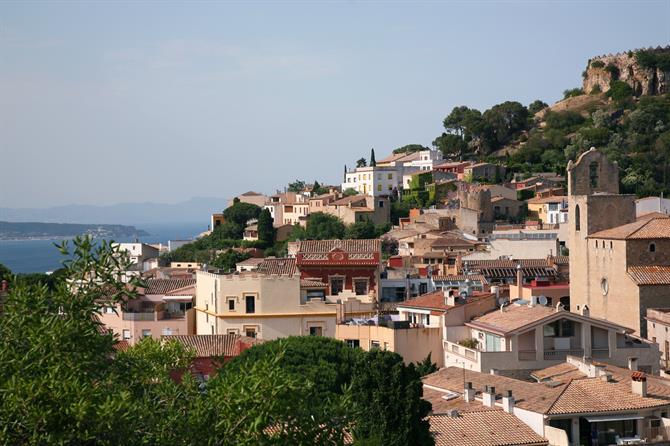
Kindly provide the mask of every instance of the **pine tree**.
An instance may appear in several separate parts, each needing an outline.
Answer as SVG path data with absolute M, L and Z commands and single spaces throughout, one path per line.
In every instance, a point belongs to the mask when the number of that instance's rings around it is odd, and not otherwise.
M 376 165 L 376 163 L 374 149 L 373 147 L 371 150 L 370 160 L 369 164 L 371 167 L 375 167 Z
M 260 214 L 258 218 L 257 226 L 258 230 L 258 237 L 260 241 L 264 242 L 270 247 L 274 242 L 275 236 L 275 231 L 273 225 L 273 220 L 269 210 L 265 208 Z

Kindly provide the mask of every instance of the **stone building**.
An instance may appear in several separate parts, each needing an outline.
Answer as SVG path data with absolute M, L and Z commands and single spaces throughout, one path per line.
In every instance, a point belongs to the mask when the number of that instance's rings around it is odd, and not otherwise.
M 646 335 L 646 308 L 665 307 L 670 303 L 670 258 L 667 254 L 670 249 L 670 219 L 652 215 L 636 221 L 635 196 L 618 194 L 618 166 L 593 148 L 580 156 L 575 163 L 568 163 L 568 198 L 571 217 L 569 236 L 571 311 L 581 312 L 586 305 L 592 316 L 605 319 L 634 329 L 637 334 Z

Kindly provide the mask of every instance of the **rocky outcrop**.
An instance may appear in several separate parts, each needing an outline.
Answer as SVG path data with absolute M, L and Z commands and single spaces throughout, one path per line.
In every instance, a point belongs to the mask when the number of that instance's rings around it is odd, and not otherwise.
M 591 58 L 584 74 L 583 89 L 586 94 L 599 90 L 604 93 L 609 90 L 611 80 L 621 80 L 630 85 L 636 95 L 650 95 L 663 94 L 670 91 L 670 69 L 642 67 L 638 61 L 637 53 L 641 51 L 650 52 L 654 54 L 670 54 L 670 46 L 635 50 L 623 53 L 603 55 Z

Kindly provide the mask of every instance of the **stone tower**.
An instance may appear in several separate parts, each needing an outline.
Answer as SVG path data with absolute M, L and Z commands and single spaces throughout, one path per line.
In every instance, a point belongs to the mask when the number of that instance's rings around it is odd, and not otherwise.
M 591 269 L 589 262 L 587 236 L 596 232 L 634 222 L 636 217 L 635 206 L 635 195 L 619 195 L 619 169 L 617 164 L 608 160 L 604 154 L 592 147 L 590 150 L 580 155 L 576 162 L 569 161 L 567 167 L 569 221 L 568 241 L 570 262 L 570 311 L 580 312 L 585 304 L 590 306 L 590 300 L 596 298 L 597 290 L 590 290 L 589 276 Z

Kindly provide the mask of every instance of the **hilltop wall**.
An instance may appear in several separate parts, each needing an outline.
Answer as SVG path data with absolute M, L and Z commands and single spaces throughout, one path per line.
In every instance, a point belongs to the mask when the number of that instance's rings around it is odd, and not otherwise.
M 627 83 L 632 87 L 636 95 L 650 95 L 663 94 L 670 91 L 670 71 L 659 68 L 654 69 L 641 67 L 636 58 L 636 53 L 645 49 L 638 49 L 622 53 L 602 55 L 590 59 L 588 66 L 584 74 L 583 91 L 588 94 L 599 87 L 602 92 L 608 91 L 613 78 L 611 66 L 618 70 L 618 79 Z M 657 53 L 670 53 L 670 45 L 663 48 L 647 48 L 646 51 Z M 598 66 L 597 61 L 602 62 L 602 66 Z

